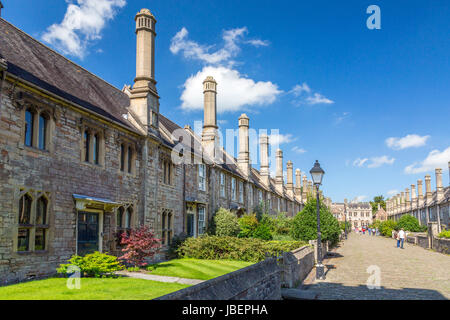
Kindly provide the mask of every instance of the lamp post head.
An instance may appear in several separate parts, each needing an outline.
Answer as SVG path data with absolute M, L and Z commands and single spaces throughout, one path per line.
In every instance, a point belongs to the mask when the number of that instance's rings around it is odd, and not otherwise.
M 322 183 L 323 176 L 325 173 L 325 171 L 321 168 L 319 163 L 317 159 L 316 161 L 313 168 L 310 171 L 314 185 L 321 185 Z

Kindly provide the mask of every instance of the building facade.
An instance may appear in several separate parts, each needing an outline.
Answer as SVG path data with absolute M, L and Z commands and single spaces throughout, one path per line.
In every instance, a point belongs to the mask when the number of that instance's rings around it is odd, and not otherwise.
M 412 215 L 418 219 L 421 225 L 427 225 L 431 222 L 437 224 L 439 232 L 444 229 L 450 229 L 450 186 L 444 187 L 442 180 L 442 168 L 435 168 L 435 180 L 436 190 L 432 190 L 430 174 L 425 176 L 425 195 L 423 188 L 423 180 L 419 179 L 417 182 L 417 189 L 415 184 L 411 184 L 411 189 L 407 188 L 402 192 L 387 200 L 386 205 L 388 218 L 396 221 L 406 214 Z M 450 161 L 448 164 L 450 176 Z
M 343 203 L 333 203 L 331 206 L 331 211 L 336 218 L 340 221 L 346 221 L 350 224 L 352 228 L 358 228 L 367 227 L 373 223 L 372 207 L 369 202 L 348 202 L 346 198 Z
M 74 255 L 97 251 L 120 254 L 119 234 L 142 225 L 149 226 L 162 240 L 164 246 L 168 245 L 175 234 L 185 233 L 194 237 L 204 234 L 213 215 L 221 206 L 240 215 L 251 212 L 262 202 L 269 213 L 286 212 L 291 216 L 301 210 L 309 192 L 313 193 L 310 181 L 297 169 L 294 176 L 292 161 L 286 164 L 287 182 L 283 177 L 283 153 L 279 149 L 276 154 L 277 172 L 275 178 L 269 175 L 269 137 L 262 135 L 260 139 L 260 171 L 250 165 L 248 134 L 250 120 L 244 113 L 237 121 L 239 129 L 239 155 L 237 159 L 218 146 L 216 115 L 217 107 L 216 96 L 219 86 L 211 76 L 204 81 L 204 126 L 202 136 L 196 135 L 189 126 L 180 127 L 161 113 L 155 77 L 155 57 L 156 19 L 148 9 L 143 9 L 135 16 L 137 45 L 136 62 L 136 74 L 133 85 L 118 89 L 57 53 L 1 18 L 0 23 L 0 285 L 46 276 L 54 273 L 57 266 Z

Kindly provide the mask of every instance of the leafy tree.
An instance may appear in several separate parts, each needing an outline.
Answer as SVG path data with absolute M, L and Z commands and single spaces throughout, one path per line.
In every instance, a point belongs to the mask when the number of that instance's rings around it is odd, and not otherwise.
M 118 259 L 124 260 L 135 267 L 140 267 L 145 266 L 148 264 L 145 260 L 151 257 L 160 251 L 161 245 L 160 239 L 155 238 L 154 233 L 150 230 L 148 226 L 142 226 L 136 229 L 132 229 L 129 235 L 125 233 L 122 235 L 121 244 L 125 245 L 127 246 L 121 250 L 125 253 Z
M 382 235 L 389 237 L 391 237 L 393 229 L 394 230 L 398 230 L 396 221 L 391 220 L 387 220 L 382 222 L 381 222 L 379 230 Z
M 215 234 L 220 237 L 227 236 L 231 236 L 235 237 L 239 234 L 240 230 L 238 219 L 235 214 L 221 207 L 216 213 L 214 217 L 215 230 Z
M 240 232 L 238 236 L 238 237 L 243 238 L 248 238 L 253 237 L 254 233 L 258 226 L 258 221 L 255 214 L 251 215 L 245 215 L 238 219 L 238 221 L 240 228 Z
M 411 215 L 404 215 L 398 220 L 397 224 L 397 228 L 399 229 L 403 228 L 405 231 L 418 232 L 422 231 L 423 229 L 421 225 L 419 223 L 418 219 Z
M 374 199 L 370 203 L 372 207 L 372 212 L 374 215 L 378 209 L 378 203 L 385 211 L 386 209 L 386 203 L 383 195 L 379 195 L 381 196 L 375 196 Z
M 291 232 L 291 235 L 294 239 L 306 241 L 317 239 L 317 224 L 316 201 L 314 198 L 310 197 L 307 201 L 303 210 L 296 215 L 293 220 Z M 322 237 L 322 241 L 329 241 L 332 243 L 337 243 L 339 239 L 340 229 L 338 221 L 329 210 L 327 206 L 320 199 L 320 221 Z

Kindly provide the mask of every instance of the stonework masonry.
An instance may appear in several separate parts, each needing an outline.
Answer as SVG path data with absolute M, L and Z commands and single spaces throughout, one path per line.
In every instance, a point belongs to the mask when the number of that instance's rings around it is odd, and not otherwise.
M 302 209 L 308 193 L 312 193 L 305 176 L 296 170 L 295 193 L 293 182 L 293 163 L 288 161 L 289 179 L 286 188 L 282 174 L 282 150 L 279 154 L 276 180 L 269 175 L 268 165 L 268 137 L 261 136 L 261 172 L 249 165 L 248 129 L 251 121 L 243 114 L 239 120 L 241 146 L 238 160 L 217 146 L 216 92 L 221 87 L 211 76 L 206 79 L 204 85 L 205 111 L 205 124 L 202 136 L 197 136 L 189 126 L 182 128 L 161 114 L 155 78 L 155 55 L 156 19 L 148 9 L 143 9 L 135 16 L 137 45 L 136 56 L 136 73 L 133 86 L 127 85 L 120 90 L 50 49 L 1 18 L 0 23 L 0 197 L 0 285 L 52 275 L 59 264 L 64 263 L 73 255 L 96 251 L 120 254 L 120 234 L 142 225 L 149 226 L 163 242 L 164 250 L 156 259 L 164 259 L 164 253 L 173 236 L 182 233 L 195 237 L 205 233 L 214 214 L 221 206 L 240 215 L 251 212 L 262 203 L 271 214 L 285 212 L 291 217 Z M 174 162 L 174 154 L 193 161 Z M 212 143 L 214 154 L 209 153 Z

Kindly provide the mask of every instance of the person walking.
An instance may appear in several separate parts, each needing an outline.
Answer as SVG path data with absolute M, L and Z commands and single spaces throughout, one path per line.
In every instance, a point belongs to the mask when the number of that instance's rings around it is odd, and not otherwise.
M 370 227 L 368 228 L 369 236 L 371 235 L 371 228 Z
M 401 242 L 401 249 L 404 249 L 403 244 L 404 246 L 405 235 L 406 237 L 405 232 L 403 228 L 401 228 L 398 234 L 397 246 L 398 248 Z

